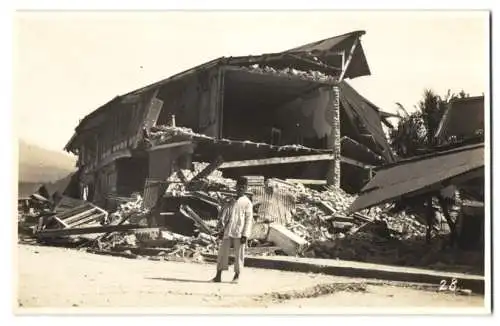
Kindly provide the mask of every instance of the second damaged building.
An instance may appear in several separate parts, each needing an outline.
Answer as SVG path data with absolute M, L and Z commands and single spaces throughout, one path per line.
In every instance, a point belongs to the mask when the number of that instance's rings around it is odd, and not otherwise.
M 360 95 L 343 80 L 371 74 L 359 39 L 365 32 L 354 32 L 305 45 L 288 51 L 255 56 L 220 58 L 148 86 L 115 98 L 87 116 L 80 123 L 65 149 L 78 156 L 78 166 L 80 170 L 81 197 L 107 208 L 113 208 L 115 197 L 128 197 L 135 192 L 143 192 L 145 185 L 166 180 L 172 173 L 181 169 L 193 170 L 193 162 L 207 162 L 224 171 L 224 176 L 253 175 L 290 179 L 305 183 L 341 185 L 347 192 L 356 192 L 370 179 L 372 167 L 394 161 L 389 146 L 384 136 L 379 109 Z

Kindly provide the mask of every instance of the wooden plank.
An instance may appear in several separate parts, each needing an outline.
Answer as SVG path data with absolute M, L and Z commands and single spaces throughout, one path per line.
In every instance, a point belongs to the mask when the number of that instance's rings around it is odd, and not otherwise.
M 287 157 L 277 157 L 261 159 L 249 160 L 235 161 L 225 162 L 218 168 L 220 169 L 235 168 L 257 166 L 261 166 L 279 164 L 301 163 L 317 161 L 326 161 L 333 160 L 333 154 L 328 153 L 326 154 L 320 154 L 299 156 Z M 355 160 L 342 156 L 341 161 L 347 164 L 358 166 L 364 168 L 373 168 L 376 166 L 367 165 Z
M 56 216 L 54 216 L 54 219 L 65 228 L 69 228 L 69 225 Z
M 37 237 L 53 237 L 74 235 L 87 234 L 92 234 L 112 232 L 122 231 L 126 231 L 144 228 L 137 225 L 126 224 L 124 225 L 112 225 L 93 227 L 78 228 L 58 229 L 54 230 L 48 229 L 37 232 Z
M 91 207 L 86 210 L 82 212 L 68 217 L 63 219 L 61 218 L 63 220 L 69 225 L 70 225 L 76 222 L 93 214 L 95 214 L 94 209 L 94 207 Z M 58 216 L 59 218 L 61 217 L 59 216 Z
M 80 225 L 86 224 L 92 222 L 98 221 L 99 219 L 104 218 L 104 214 L 100 212 L 93 212 L 93 214 L 85 218 L 81 219 L 78 221 L 71 223 L 71 226 L 72 228 L 82 226 Z

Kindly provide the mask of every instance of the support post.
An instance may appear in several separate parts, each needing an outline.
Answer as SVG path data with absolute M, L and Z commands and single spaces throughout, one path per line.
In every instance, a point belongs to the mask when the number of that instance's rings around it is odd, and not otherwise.
M 449 226 L 450 230 L 450 245 L 453 247 L 456 241 L 457 232 L 456 231 L 456 221 L 453 221 L 450 215 L 449 209 L 449 205 L 444 197 L 440 195 L 441 196 L 438 196 L 439 203 L 440 205 L 446 220 Z
M 338 83 L 332 87 L 330 106 L 328 107 L 330 120 L 331 130 L 328 139 L 328 148 L 332 148 L 333 160 L 329 162 L 329 166 L 327 174 L 327 185 L 332 186 L 336 189 L 340 189 L 340 183 L 341 173 L 340 169 L 341 165 L 341 145 L 340 122 L 340 89 Z
M 430 194 L 426 200 L 427 204 L 426 219 L 427 224 L 426 237 L 426 243 L 429 244 L 431 240 L 431 231 L 434 224 L 435 217 L 435 213 L 433 207 L 433 202 L 432 198 L 433 198 Z

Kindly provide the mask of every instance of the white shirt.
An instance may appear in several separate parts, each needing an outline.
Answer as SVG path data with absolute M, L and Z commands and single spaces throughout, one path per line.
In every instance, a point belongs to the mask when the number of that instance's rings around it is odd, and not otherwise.
M 221 222 L 224 229 L 224 239 L 231 238 L 240 238 L 243 236 L 249 238 L 251 234 L 253 219 L 253 204 L 247 196 L 242 196 L 235 200 L 234 200 L 223 210 L 220 222 Z

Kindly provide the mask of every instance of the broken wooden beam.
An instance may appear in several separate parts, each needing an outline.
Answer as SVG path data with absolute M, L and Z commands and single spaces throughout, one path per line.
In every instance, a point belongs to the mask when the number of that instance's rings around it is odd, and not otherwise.
M 47 229 L 37 232 L 37 237 L 53 237 L 74 235 L 89 234 L 94 234 L 101 233 L 126 231 L 143 228 L 143 227 L 136 225 L 127 224 L 125 225 L 111 225 L 90 227 L 78 228 L 56 229 Z
M 102 215 L 100 211 L 95 210 L 95 208 L 89 208 L 89 209 L 84 211 L 84 212 L 69 217 L 65 219 L 62 219 L 65 223 L 72 227 L 78 225 L 81 221 L 85 221 L 89 222 L 90 221 L 98 215 Z
M 187 217 L 193 220 L 202 230 L 204 232 L 210 235 L 212 235 L 214 232 L 211 228 L 207 226 L 205 222 L 201 219 L 201 217 L 192 210 L 189 206 L 185 205 L 181 205 L 180 210 L 181 213 Z
M 331 206 L 331 204 L 325 201 L 319 201 L 321 202 L 317 202 L 317 206 L 318 206 L 323 209 L 326 213 L 330 215 L 331 214 L 336 214 L 336 210 Z
M 238 168 L 245 167 L 260 166 L 280 164 L 284 164 L 301 163 L 319 161 L 328 161 L 333 160 L 333 154 L 317 154 L 313 155 L 309 155 L 286 157 L 276 157 L 261 159 L 248 160 L 236 161 L 224 162 L 218 169 Z M 365 164 L 349 158 L 342 156 L 340 160 L 344 163 L 353 165 L 368 169 L 370 168 L 374 168 L 375 166 Z
M 358 212 L 356 212 L 353 214 L 354 218 L 355 218 L 365 222 L 370 222 L 374 221 L 374 219 L 366 215 L 362 214 Z
M 55 220 L 65 228 L 69 228 L 69 225 L 62 220 L 56 216 L 53 217 L 54 219 Z
M 101 212 L 94 212 L 91 216 L 87 217 L 86 218 L 73 223 L 71 223 L 70 227 L 72 228 L 79 227 L 79 226 L 93 222 L 96 222 L 102 219 L 103 220 L 107 219 L 106 218 L 105 214 Z
M 223 160 L 221 156 L 219 156 L 201 171 L 191 179 L 188 183 L 189 184 L 198 180 L 199 180 L 203 179 L 207 177 L 212 173 L 219 168 L 219 167 L 223 162 Z

